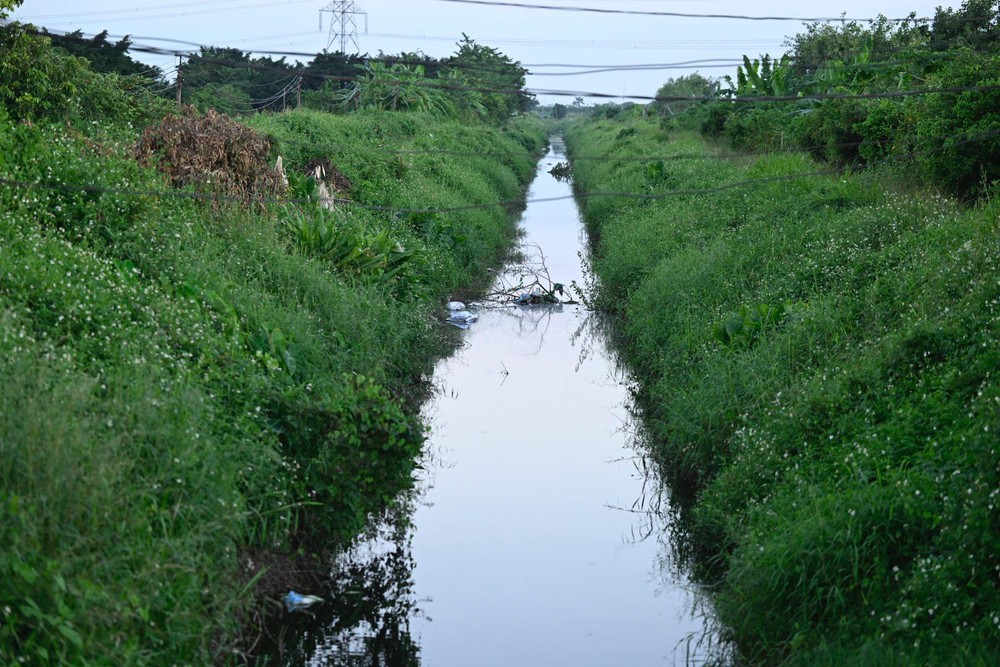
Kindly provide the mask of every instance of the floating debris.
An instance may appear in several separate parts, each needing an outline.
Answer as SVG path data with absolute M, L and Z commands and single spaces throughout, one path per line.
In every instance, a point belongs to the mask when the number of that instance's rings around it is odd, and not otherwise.
M 290 591 L 284 596 L 283 601 L 286 607 L 289 612 L 294 612 L 306 609 L 317 603 L 324 602 L 322 598 L 312 595 L 303 595 L 294 591 Z
M 476 322 L 479 318 L 478 315 L 467 310 L 458 310 L 451 313 L 447 320 L 448 323 L 463 329 L 467 329 L 471 324 Z

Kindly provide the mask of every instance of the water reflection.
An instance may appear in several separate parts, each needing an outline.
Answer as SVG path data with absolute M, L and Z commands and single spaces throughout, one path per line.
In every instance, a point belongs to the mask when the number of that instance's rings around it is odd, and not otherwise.
M 415 488 L 389 517 L 333 563 L 329 591 L 318 593 L 332 600 L 315 618 L 296 618 L 285 639 L 281 664 L 402 666 L 617 665 L 705 664 L 721 656 L 705 597 L 689 575 L 688 551 L 675 549 L 684 539 L 683 522 L 647 453 L 643 430 L 631 398 L 634 382 L 607 346 L 608 321 L 578 305 L 480 308 L 480 321 L 463 333 L 466 343 L 456 355 L 439 363 L 434 376 L 440 390 L 424 412 L 434 424 Z M 528 241 L 546 248 L 547 268 L 559 282 L 580 281 L 580 224 L 572 201 L 529 206 L 522 219 Z M 569 186 L 548 175 L 555 152 L 541 162 L 531 196 L 546 197 L 565 193 Z
M 419 649 L 410 630 L 411 619 L 421 614 L 413 583 L 412 525 L 408 522 L 413 509 L 407 497 L 398 506 L 389 511 L 378 521 L 374 521 L 366 534 L 361 536 L 350 549 L 338 555 L 331 565 L 329 588 L 323 595 L 327 601 L 312 614 L 298 613 L 291 615 L 276 641 L 281 665 L 330 665 L 340 667 L 415 667 L 420 664 Z

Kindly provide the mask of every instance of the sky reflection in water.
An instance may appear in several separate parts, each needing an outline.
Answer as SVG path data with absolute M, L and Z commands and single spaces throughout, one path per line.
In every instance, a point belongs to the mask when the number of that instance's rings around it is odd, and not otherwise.
M 672 553 L 669 504 L 653 472 L 646 470 L 638 428 L 629 411 L 629 378 L 606 350 L 602 318 L 577 306 L 486 309 L 465 336 L 463 350 L 439 363 L 434 376 L 440 390 L 424 409 L 432 430 L 416 493 L 335 564 L 330 602 L 312 619 L 298 619 L 287 633 L 283 665 L 425 665 L 429 667 L 539 665 L 595 666 L 701 664 L 705 656 L 695 645 L 706 638 L 705 601 Z M 552 278 L 559 282 L 582 281 L 579 254 L 584 247 L 578 213 L 572 200 L 531 205 L 522 219 L 528 241 L 542 246 Z M 563 157 L 558 143 L 540 163 L 530 197 L 565 195 L 570 187 L 547 174 Z

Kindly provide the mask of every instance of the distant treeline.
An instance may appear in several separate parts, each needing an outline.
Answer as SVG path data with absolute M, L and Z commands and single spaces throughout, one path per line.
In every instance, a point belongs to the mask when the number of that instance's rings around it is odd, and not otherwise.
M 43 28 L 40 32 L 69 54 L 87 59 L 95 72 L 140 76 L 159 84 L 160 94 L 176 98 L 176 84 L 181 83 L 181 100 L 204 111 L 208 109 L 235 114 L 302 106 L 337 113 L 362 108 L 424 111 L 443 117 L 499 122 L 535 106 L 534 97 L 525 90 L 525 69 L 498 50 L 479 44 L 464 34 L 453 55 L 438 59 L 419 52 L 375 56 L 320 52 L 308 63 L 290 62 L 284 57 L 256 56 L 233 47 L 202 46 L 198 53 L 183 57 L 178 78 L 174 69 L 169 77 L 160 69 L 137 62 L 128 54 L 134 43 L 127 36 L 117 42 L 108 41 L 107 30 L 89 39 L 80 31 L 64 34 L 51 34 Z
M 696 73 L 666 81 L 651 106 L 663 117 L 663 128 L 698 127 L 705 136 L 722 139 L 735 149 L 756 151 L 793 148 L 807 150 L 817 158 L 837 166 L 862 166 L 887 163 L 896 164 L 960 197 L 981 197 L 1000 171 L 1000 1 L 994 0 L 967 0 L 957 9 L 938 8 L 933 18 L 895 21 L 882 16 L 868 23 L 814 23 L 784 43 L 790 50 L 779 58 L 745 56 L 735 75 L 716 80 Z M 623 110 L 616 105 L 606 105 L 595 113 L 612 117 Z M 707 103 L 677 98 L 717 98 Z

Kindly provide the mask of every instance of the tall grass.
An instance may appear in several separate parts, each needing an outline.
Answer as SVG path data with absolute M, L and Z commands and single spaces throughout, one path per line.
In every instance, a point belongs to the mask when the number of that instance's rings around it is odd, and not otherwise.
M 641 377 L 640 400 L 665 466 L 676 481 L 695 486 L 694 532 L 724 576 L 716 606 L 748 661 L 774 663 L 990 664 L 1000 655 L 998 560 L 1000 477 L 996 449 L 1000 415 L 1000 283 L 997 279 L 1000 248 L 995 200 L 971 210 L 929 193 L 901 193 L 883 187 L 879 173 L 773 179 L 818 171 L 806 157 L 788 154 L 737 161 L 718 159 L 697 138 L 677 133 L 668 138 L 652 122 L 599 122 L 578 125 L 567 136 L 571 155 L 606 155 L 609 159 L 574 162 L 575 187 L 583 194 L 602 191 L 649 193 L 734 186 L 724 190 L 649 200 L 597 197 L 584 200 L 585 219 L 596 243 L 595 269 L 600 280 L 599 303 L 618 313 L 623 345 Z M 616 159 L 638 155 L 663 155 L 662 167 Z
M 65 127 L 21 124 L 0 113 L 0 177 L 19 184 L 0 185 L 0 492 L 0 663 L 157 665 L 226 663 L 239 649 L 240 626 L 260 570 L 254 552 L 293 553 L 303 545 L 348 538 L 408 480 L 423 435 L 411 398 L 449 339 L 433 316 L 436 306 L 453 291 L 481 279 L 482 270 L 505 252 L 516 228 L 504 207 L 422 218 L 345 206 L 337 215 L 366 238 L 384 238 L 413 252 L 406 270 L 383 280 L 343 269 L 298 244 L 288 221 L 304 209 L 289 204 L 243 207 L 173 197 L 158 174 L 141 168 L 111 139 L 98 144 Z M 535 128 L 496 130 L 397 114 L 331 118 L 313 112 L 254 119 L 274 137 L 291 170 L 313 157 L 328 157 L 354 185 L 346 196 L 361 204 L 419 208 L 520 198 L 544 136 Z M 454 152 L 409 158 L 387 152 L 425 149 Z M 489 160 L 459 155 L 471 152 L 500 156 Z

